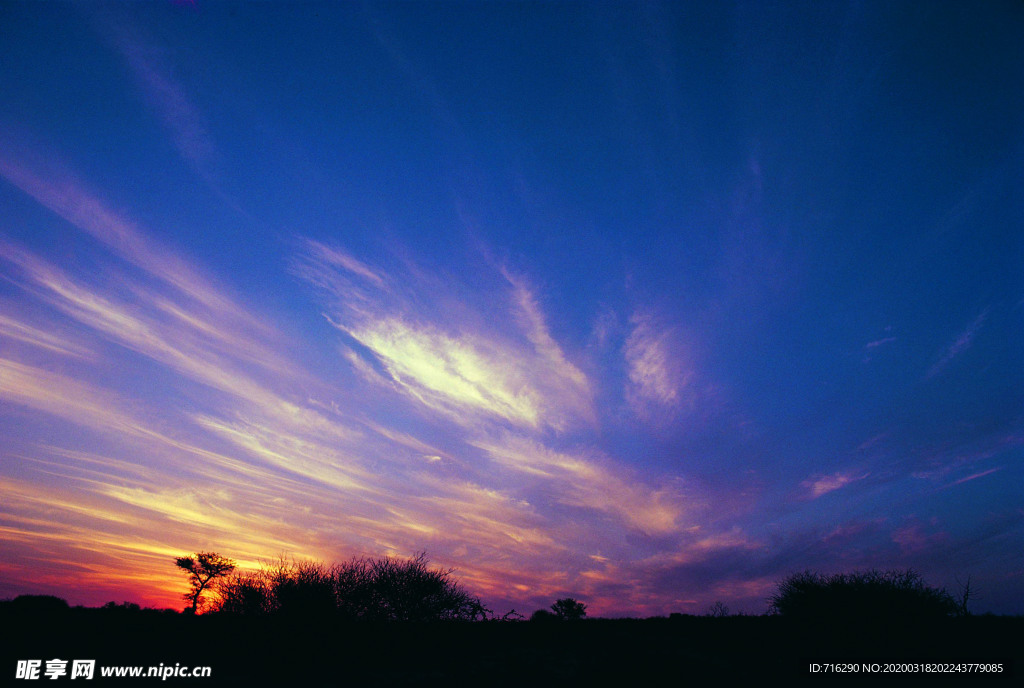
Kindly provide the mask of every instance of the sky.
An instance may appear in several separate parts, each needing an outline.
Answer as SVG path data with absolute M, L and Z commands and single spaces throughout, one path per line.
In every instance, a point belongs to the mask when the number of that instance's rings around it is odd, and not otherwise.
M 567 595 L 586 602 L 591 616 L 642 616 L 704 612 L 718 600 L 734 611 L 763 613 L 779 581 L 792 572 L 911 568 L 952 593 L 970 577 L 974 611 L 1024 614 L 1024 49 L 1024 6 L 1017 2 L 542 2 L 261 3 L 193 1 L 129 3 L 0 2 L 0 598 L 42 592 L 91 606 L 117 599 L 179 609 L 188 586 L 173 557 L 210 549 L 252 568 L 281 556 L 329 562 L 424 552 L 497 612 L 531 612 Z

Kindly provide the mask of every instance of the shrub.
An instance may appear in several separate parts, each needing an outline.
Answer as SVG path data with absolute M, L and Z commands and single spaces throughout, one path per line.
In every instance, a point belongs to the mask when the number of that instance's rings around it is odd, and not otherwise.
M 64 599 L 51 595 L 40 595 L 27 594 L 17 596 L 12 600 L 8 600 L 3 603 L 4 607 L 13 612 L 24 614 L 47 614 L 63 612 L 69 610 L 69 605 Z
M 257 616 L 267 614 L 275 610 L 272 598 L 273 594 L 264 572 L 237 572 L 222 582 L 219 589 L 220 599 L 216 609 L 221 612 L 251 616 Z
M 928 620 L 950 616 L 956 612 L 956 603 L 946 591 L 928 586 L 918 573 L 910 569 L 886 571 L 873 570 L 828 576 L 809 571 L 791 575 L 780 583 L 776 594 L 770 598 L 772 612 L 791 618 L 828 620 Z
M 393 621 L 472 620 L 485 618 L 486 610 L 477 598 L 472 597 L 457 583 L 450 578 L 453 571 L 428 568 L 425 554 L 420 554 L 405 561 L 388 558 L 369 561 L 367 579 L 371 586 L 373 602 L 368 611 L 379 619 Z
M 372 621 L 410 621 L 473 620 L 486 618 L 489 611 L 452 578 L 452 571 L 430 568 L 424 553 L 406 560 L 384 559 L 353 559 L 345 563 L 328 566 L 313 562 L 281 562 L 254 572 L 236 574 L 220 584 L 220 612 L 248 615 L 278 614 L 302 617 L 332 615 L 345 619 Z

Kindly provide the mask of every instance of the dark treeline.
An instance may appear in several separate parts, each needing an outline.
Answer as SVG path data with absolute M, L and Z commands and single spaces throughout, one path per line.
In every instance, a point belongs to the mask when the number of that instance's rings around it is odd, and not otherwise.
M 230 571 L 202 589 L 212 591 L 204 614 L 142 609 L 133 603 L 110 603 L 98 608 L 69 607 L 61 598 L 26 595 L 0 604 L 0 626 L 5 632 L 2 671 L 11 673 L 17 659 L 96 659 L 98 665 L 211 666 L 214 674 L 203 685 L 280 682 L 290 684 L 342 685 L 371 680 L 375 685 L 450 684 L 497 685 L 522 684 L 556 685 L 617 681 L 638 685 L 676 685 L 688 679 L 706 682 L 806 678 L 813 663 L 970 663 L 1002 666 L 1002 671 L 969 677 L 969 684 L 1009 683 L 1020 678 L 1024 618 L 964 614 L 966 600 L 928 586 L 915 572 L 870 572 L 824 576 L 805 571 L 782 580 L 765 615 L 728 615 L 721 604 L 701 616 L 681 614 L 643 619 L 586 619 L 585 604 L 566 597 L 526 621 L 521 615 L 496 616 L 463 588 L 447 570 L 432 569 L 422 555 L 406 560 L 354 560 L 338 565 L 280 561 L 256 571 Z M 579 623 L 550 623 L 573 619 Z

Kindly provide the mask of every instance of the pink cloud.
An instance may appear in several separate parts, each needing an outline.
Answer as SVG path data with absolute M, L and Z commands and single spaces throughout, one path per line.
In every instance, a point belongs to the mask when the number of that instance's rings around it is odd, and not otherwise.
M 891 540 L 898 545 L 904 554 L 919 554 L 942 544 L 948 540 L 948 534 L 942 531 L 928 533 L 924 531 L 921 525 L 916 522 L 891 532 Z
M 816 499 L 826 494 L 842 488 L 851 483 L 868 477 L 869 473 L 858 476 L 848 473 L 839 472 L 831 475 L 817 476 L 801 482 L 801 486 L 807 490 L 807 499 Z
M 670 417 L 694 402 L 694 392 L 690 387 L 694 378 L 694 373 L 685 357 L 683 345 L 676 329 L 661 325 L 651 313 L 637 312 L 630 319 L 632 330 L 625 343 L 623 351 L 628 375 L 626 398 L 633 410 L 639 417 L 650 420 L 666 416 Z
M 998 467 L 976 473 L 957 480 L 950 484 L 949 487 L 955 486 L 989 475 L 1003 469 L 1003 466 Z

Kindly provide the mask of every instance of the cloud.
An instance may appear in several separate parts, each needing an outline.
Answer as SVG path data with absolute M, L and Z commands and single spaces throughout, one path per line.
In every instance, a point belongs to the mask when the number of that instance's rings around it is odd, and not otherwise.
M 181 84 L 171 78 L 167 69 L 160 66 L 154 49 L 137 38 L 122 34 L 118 44 L 139 84 L 159 115 L 164 124 L 172 134 L 175 145 L 182 157 L 190 163 L 198 174 L 208 182 L 212 179 L 211 168 L 217 157 L 216 148 L 199 111 L 187 96 Z
M 313 240 L 307 240 L 305 244 L 308 251 L 319 258 L 325 266 L 340 268 L 344 271 L 367 280 L 378 287 L 385 287 L 384 279 L 378 274 L 363 263 L 338 248 L 331 247 Z
M 4 303 L 0 308 L 0 336 L 15 340 L 51 352 L 80 359 L 93 358 L 94 354 L 91 350 L 65 337 L 58 336 L 52 332 L 41 330 L 27 323 L 6 315 L 2 312 L 11 307 Z
M 849 472 L 839 472 L 831 475 L 819 475 L 808 479 L 800 483 L 801 487 L 805 488 L 806 492 L 806 498 L 811 499 L 816 499 L 826 494 L 842 488 L 851 483 L 868 477 L 869 473 L 857 476 Z
M 518 317 L 526 336 L 534 346 L 534 351 L 539 357 L 548 375 L 566 386 L 572 393 L 562 395 L 561 402 L 566 403 L 576 402 L 575 412 L 594 422 L 594 412 L 591 406 L 592 393 L 588 379 L 580 369 L 567 360 L 564 352 L 551 335 L 544 315 L 539 307 L 535 293 L 528 288 L 524 280 L 511 275 L 507 270 L 502 272 L 513 287 L 513 303 L 518 306 Z
M 354 337 L 377 355 L 393 378 L 421 402 L 431 407 L 457 413 L 462 410 L 482 413 L 520 425 L 536 427 L 543 421 L 541 392 L 534 387 L 515 363 L 490 347 L 489 342 L 470 336 L 454 338 L 427 328 L 414 328 L 401 321 L 385 320 L 352 332 Z
M 158 44 L 127 16 L 109 6 L 95 13 L 94 26 L 123 57 L 139 90 L 170 136 L 174 147 L 180 156 L 200 179 L 223 200 L 236 210 L 242 211 L 236 201 L 225 193 L 219 181 L 223 158 L 210 131 L 206 117 L 188 93 L 186 86 L 176 79 L 170 62 L 165 56 L 169 50 Z
M 42 205 L 104 245 L 107 249 L 204 308 L 218 322 L 229 323 L 255 330 L 262 330 L 262 325 L 224 295 L 223 290 L 213 284 L 173 250 L 150 237 L 132 221 L 113 211 L 58 161 L 38 161 L 33 165 L 27 165 L 2 152 L 6 145 L 0 148 L 0 175 Z M 0 138 L 6 144 L 11 137 L 7 135 Z
M 892 541 L 897 544 L 904 555 L 920 555 L 938 547 L 942 547 L 949 541 L 949 534 L 942 531 L 927 533 L 921 524 L 915 522 L 894 530 L 891 534 Z
M 999 430 L 993 433 L 959 439 L 953 442 L 945 442 L 936 447 L 920 452 L 921 462 L 926 469 L 916 471 L 911 474 L 914 478 L 934 480 L 942 479 L 949 474 L 966 466 L 970 466 L 1014 450 L 1024 444 L 1024 437 L 1019 432 Z M 987 471 L 976 476 L 985 475 Z M 948 487 L 959 483 L 952 483 Z
M 89 385 L 37 367 L 6 359 L 0 358 L 0 397 L 6 401 L 74 422 L 85 427 L 105 427 L 117 432 L 139 435 L 141 427 L 131 415 L 119 407 L 110 394 L 105 394 Z
M 614 468 L 608 460 L 582 454 L 555 451 L 529 439 L 506 435 L 498 441 L 481 439 L 472 441 L 473 445 L 482 449 L 499 465 L 522 474 L 521 480 L 533 479 L 539 482 L 555 501 L 565 505 L 594 510 L 607 515 L 627 526 L 650 535 L 662 535 L 675 532 L 688 510 L 696 507 L 697 501 L 691 498 L 688 503 L 677 489 L 667 486 L 656 489 L 646 486 L 621 469 Z
M 763 564 L 769 549 L 765 545 L 735 527 L 715 532 L 694 526 L 676 540 L 670 551 L 661 551 L 649 556 L 630 560 L 596 561 L 583 575 L 586 598 L 607 612 L 665 614 L 666 605 L 674 611 L 699 612 L 716 600 L 725 600 L 731 607 L 741 602 L 749 610 L 762 611 L 766 593 L 777 581 Z
M 886 337 L 881 339 L 869 342 L 865 345 L 865 349 L 868 350 L 874 349 L 896 341 L 897 341 L 898 337 Z
M 546 427 L 562 432 L 571 426 L 596 423 L 590 383 L 578 367 L 570 362 L 551 334 L 534 294 L 521 279 L 501 269 L 508 307 L 490 304 L 491 311 L 505 312 L 504 318 L 474 309 L 460 297 L 466 290 L 432 281 L 415 268 L 393 277 L 352 257 L 339 248 L 305 240 L 291 271 L 327 297 L 330 309 L 328 321 L 355 341 L 411 401 L 463 423 L 500 422 L 531 429 Z M 441 308 L 424 310 L 415 294 L 430 293 L 436 302 L 458 304 L 454 313 Z M 358 356 L 348 357 L 366 379 L 373 379 L 377 371 Z M 388 285 L 400 282 L 406 285 L 404 291 L 392 290 Z
M 952 482 L 949 487 L 955 486 L 989 475 L 1003 469 L 1003 466 L 999 466 L 994 468 L 972 474 Z
M 953 360 L 971 347 L 975 338 L 988 316 L 989 309 L 984 310 L 942 353 L 938 360 L 928 371 L 926 378 L 932 378 L 943 372 Z
M 628 381 L 626 393 L 627 399 L 636 414 L 647 419 L 655 417 L 660 413 L 674 414 L 687 404 L 692 403 L 692 392 L 688 389 L 694 374 L 688 369 L 682 357 L 680 344 L 676 330 L 659 325 L 652 314 L 637 312 L 630 319 L 632 330 L 625 343 L 623 351 L 627 367 Z

